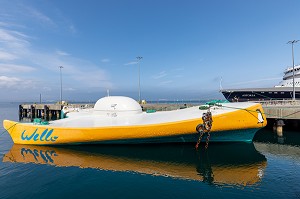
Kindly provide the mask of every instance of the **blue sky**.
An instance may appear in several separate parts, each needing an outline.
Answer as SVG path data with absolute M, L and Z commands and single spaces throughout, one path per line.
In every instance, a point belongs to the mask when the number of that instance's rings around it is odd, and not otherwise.
M 281 79 L 285 68 L 292 65 L 291 46 L 286 44 L 289 40 L 300 39 L 299 0 L 190 0 L 181 1 L 161 0 L 62 0 L 39 1 L 35 0 L 0 0 L 0 101 L 38 101 L 41 93 L 43 101 L 58 101 L 60 97 L 60 79 L 59 66 L 63 66 L 62 72 L 63 82 L 63 99 L 70 101 L 94 101 L 106 95 L 108 88 L 111 95 L 125 95 L 138 99 L 138 65 L 135 57 L 141 56 L 141 94 L 143 99 L 150 100 L 166 99 L 173 100 L 223 98 L 219 91 L 219 82 L 222 77 L 222 88 L 264 87 L 276 85 Z M 295 63 L 300 63 L 300 42 L 295 47 Z

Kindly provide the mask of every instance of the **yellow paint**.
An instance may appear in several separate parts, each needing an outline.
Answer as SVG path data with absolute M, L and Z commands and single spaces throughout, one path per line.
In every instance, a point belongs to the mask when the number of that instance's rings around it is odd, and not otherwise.
M 143 139 L 159 137 L 164 137 L 182 135 L 194 134 L 196 126 L 200 123 L 202 123 L 201 115 L 199 115 L 199 119 L 195 119 L 173 122 L 164 123 L 147 125 L 127 126 L 103 127 L 79 128 L 56 127 L 44 125 L 32 125 L 24 123 L 18 123 L 17 125 L 15 121 L 4 120 L 3 123 L 4 128 L 7 129 L 15 144 L 27 144 L 42 145 L 82 143 L 109 141 L 129 139 Z M 213 123 L 211 132 L 234 130 L 240 129 L 259 128 L 266 126 L 266 119 L 261 123 L 258 122 L 258 115 L 256 111 L 258 108 L 263 114 L 263 110 L 260 104 L 257 104 L 244 110 L 238 110 L 231 112 L 213 116 Z M 21 135 L 24 130 L 26 135 L 32 134 L 37 129 L 38 129 L 36 133 L 40 135 L 47 129 L 49 130 L 54 129 L 52 136 L 59 136 L 55 142 L 48 142 L 37 140 L 38 141 L 30 140 L 22 140 Z

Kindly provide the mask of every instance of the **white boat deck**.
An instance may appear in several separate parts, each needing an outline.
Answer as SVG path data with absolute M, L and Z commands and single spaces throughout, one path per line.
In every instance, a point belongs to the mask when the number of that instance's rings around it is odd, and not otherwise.
M 127 114 L 129 111 L 114 111 L 116 110 L 99 111 L 89 110 L 81 111 L 70 114 L 69 118 L 67 118 L 50 122 L 49 126 L 64 127 L 74 127 L 78 128 L 91 127 L 103 127 L 124 126 L 128 126 L 147 125 L 165 123 L 175 122 L 193 119 L 199 119 L 199 121 L 202 121 L 202 116 L 204 112 L 207 112 L 207 110 L 199 110 L 199 106 L 170 111 L 163 111 L 152 113 L 147 113 L 143 112 L 139 113 L 131 113 Z M 238 103 L 227 103 L 219 104 L 222 106 L 215 106 L 211 107 L 211 112 L 213 116 L 230 112 L 235 111 L 239 109 L 245 109 L 248 107 L 255 105 L 255 103 L 245 102 Z

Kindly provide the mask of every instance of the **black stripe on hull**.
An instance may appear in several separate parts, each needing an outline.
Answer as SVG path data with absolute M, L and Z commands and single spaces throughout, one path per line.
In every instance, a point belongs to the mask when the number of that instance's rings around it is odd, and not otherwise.
M 222 91 L 222 93 L 227 100 L 230 101 L 251 101 L 270 100 L 283 100 L 283 99 L 287 100 L 291 100 L 293 96 L 293 92 L 291 91 L 236 91 L 230 90 L 232 91 Z M 300 99 L 300 92 L 298 91 L 295 92 L 295 97 L 296 99 Z

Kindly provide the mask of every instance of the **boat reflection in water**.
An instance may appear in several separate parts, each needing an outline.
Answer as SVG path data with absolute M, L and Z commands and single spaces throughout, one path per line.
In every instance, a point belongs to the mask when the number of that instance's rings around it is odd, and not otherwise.
M 3 158 L 3 162 L 45 164 L 61 167 L 78 167 L 83 169 L 88 168 L 103 170 L 123 172 L 130 172 L 183 179 L 201 181 L 211 184 L 226 184 L 243 186 L 254 185 L 260 181 L 267 163 L 266 158 L 256 150 L 252 143 L 243 143 L 215 144 L 211 143 L 206 151 L 202 144 L 196 152 L 193 145 L 138 145 L 134 145 L 86 146 L 57 147 L 24 145 L 14 145 L 11 149 Z

